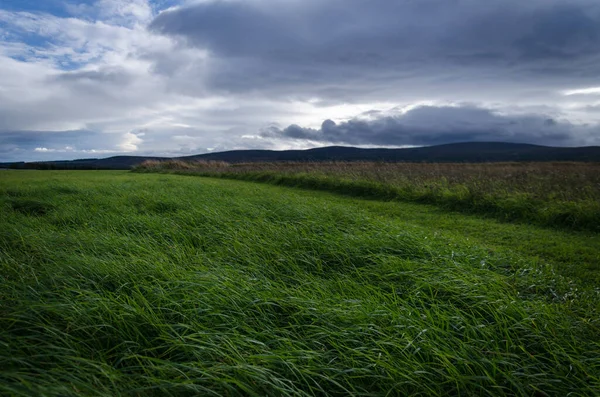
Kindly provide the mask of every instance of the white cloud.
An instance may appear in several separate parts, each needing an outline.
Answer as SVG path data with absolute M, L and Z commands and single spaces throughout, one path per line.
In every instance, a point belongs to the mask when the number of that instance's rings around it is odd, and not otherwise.
M 600 87 L 590 87 L 586 88 L 576 89 L 571 90 L 567 90 L 562 93 L 567 96 L 580 95 L 600 95 Z
M 101 20 L 107 23 L 117 25 L 134 26 L 137 24 L 145 24 L 150 22 L 154 16 L 152 8 L 150 4 L 147 0 L 99 0 L 92 4 L 67 4 L 67 10 L 74 16 L 80 18 Z

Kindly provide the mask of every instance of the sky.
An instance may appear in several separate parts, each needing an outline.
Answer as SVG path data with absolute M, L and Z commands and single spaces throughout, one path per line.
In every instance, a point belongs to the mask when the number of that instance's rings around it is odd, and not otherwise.
M 600 2 L 592 0 L 103 0 L 0 0 L 0 161 L 35 161 L 131 155 L 179 156 L 236 149 L 298 149 L 335 145 L 367 147 L 410 147 L 470 141 L 498 141 L 560 146 L 600 145 Z

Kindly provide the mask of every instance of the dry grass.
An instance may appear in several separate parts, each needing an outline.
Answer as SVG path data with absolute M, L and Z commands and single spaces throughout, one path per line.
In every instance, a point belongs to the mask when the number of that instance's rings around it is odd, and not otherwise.
M 189 162 L 178 160 L 169 160 L 165 161 L 151 160 L 147 160 L 135 168 L 139 170 L 142 169 L 149 171 L 172 170 L 200 170 L 198 169 L 207 170 L 218 170 L 226 168 L 230 165 L 226 162 L 214 161 L 201 161 Z
M 433 204 L 449 210 L 490 215 L 502 220 L 528 222 L 549 226 L 600 232 L 600 163 L 482 163 L 478 164 L 450 163 L 387 163 L 365 162 L 323 162 L 253 163 L 231 164 L 223 162 L 194 162 L 168 161 L 164 162 L 146 162 L 136 168 L 135 172 L 169 172 L 248 180 L 337 192 L 344 194 L 390 200 L 400 200 Z
M 136 170 L 156 171 L 167 170 L 194 171 L 203 173 L 226 174 L 274 173 L 285 175 L 295 175 L 308 174 L 323 177 L 334 177 L 349 181 L 369 181 L 403 188 L 409 186 L 432 190 L 459 188 L 485 195 L 504 197 L 516 195 L 526 195 L 534 199 L 575 202 L 593 200 L 600 200 L 600 163 L 482 163 L 478 164 L 466 163 L 392 163 L 364 162 L 316 162 L 248 163 L 234 164 L 208 161 L 188 162 L 172 160 L 167 162 L 147 161 Z

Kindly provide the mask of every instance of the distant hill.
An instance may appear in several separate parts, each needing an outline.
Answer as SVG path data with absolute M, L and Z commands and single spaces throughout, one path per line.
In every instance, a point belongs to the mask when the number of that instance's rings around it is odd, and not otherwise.
M 202 160 L 224 161 L 233 163 L 248 162 L 309 161 L 373 161 L 396 162 L 523 162 L 575 161 L 582 162 L 600 162 L 600 147 L 596 146 L 571 148 L 496 142 L 468 142 L 416 148 L 394 149 L 369 149 L 335 146 L 304 150 L 273 151 L 269 150 L 241 150 L 211 153 L 174 158 L 187 161 Z M 0 163 L 0 168 L 36 169 L 127 169 L 146 160 L 165 160 L 169 158 L 133 156 L 117 156 L 103 159 L 85 159 L 69 161 Z

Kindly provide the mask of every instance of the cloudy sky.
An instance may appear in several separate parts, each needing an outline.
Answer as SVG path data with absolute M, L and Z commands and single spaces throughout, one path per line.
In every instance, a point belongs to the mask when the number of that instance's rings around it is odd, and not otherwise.
M 337 145 L 404 147 L 468 141 L 507 141 L 563 146 L 600 145 L 600 1 L 594 0 L 109 0 L 1 0 L 0 5 L 0 161 L 88 158 L 121 154 L 174 156 L 243 148 L 285 149 Z

